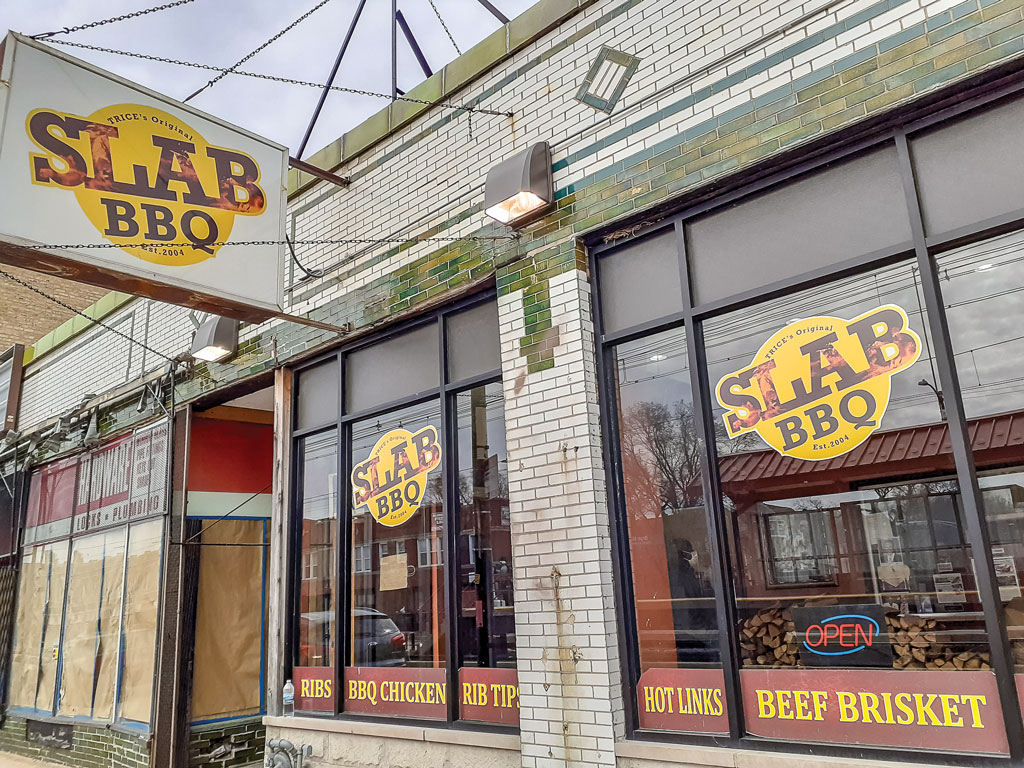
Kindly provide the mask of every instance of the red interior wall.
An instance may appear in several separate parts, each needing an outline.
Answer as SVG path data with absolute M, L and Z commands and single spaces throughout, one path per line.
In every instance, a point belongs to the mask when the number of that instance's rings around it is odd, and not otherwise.
M 245 493 L 271 492 L 267 484 L 271 483 L 273 463 L 273 425 L 204 418 L 193 418 L 191 430 L 188 481 L 188 490 Z

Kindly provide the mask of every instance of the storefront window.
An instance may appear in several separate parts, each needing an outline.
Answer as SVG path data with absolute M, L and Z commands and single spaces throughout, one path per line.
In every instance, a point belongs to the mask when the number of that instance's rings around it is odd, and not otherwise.
M 496 304 L 493 300 L 472 302 L 441 312 L 407 329 L 315 362 L 307 371 L 330 365 L 344 371 L 344 408 L 339 420 L 344 439 L 340 460 L 342 480 L 338 483 L 336 430 L 313 437 L 307 429 L 296 434 L 303 532 L 294 567 L 302 584 L 297 662 L 292 671 L 297 710 L 447 721 L 455 718 L 506 725 L 518 725 L 518 697 L 507 467 Z M 335 584 L 333 566 L 337 533 L 343 542 L 341 584 Z M 341 644 L 342 670 L 334 671 L 335 644 Z M 334 516 L 336 494 L 340 494 L 341 523 Z M 331 599 L 318 602 L 310 598 L 327 590 Z
M 740 675 L 746 728 L 753 735 L 784 740 L 823 741 L 964 752 L 1004 753 L 1007 746 L 970 549 L 964 537 L 957 484 L 916 268 L 902 265 L 838 281 L 705 322 L 709 386 L 714 394 L 718 467 L 730 544 L 739 623 L 735 628 L 743 665 Z
M 1019 232 L 942 255 L 937 260 L 956 365 L 992 549 L 991 556 L 1020 686 L 1024 681 L 1024 600 L 1021 589 L 1021 577 L 1024 567 L 1024 381 L 1019 363 L 1024 357 L 1024 304 L 1021 299 L 1024 283 L 1024 234 Z
M 126 529 L 122 527 L 73 540 L 67 589 L 68 593 L 60 662 L 61 669 L 58 714 L 89 717 L 102 720 L 112 718 L 115 674 L 117 665 Z
M 432 400 L 354 423 L 351 428 L 352 484 L 351 533 L 353 560 L 350 657 L 346 675 L 346 708 L 350 711 L 379 712 L 380 693 L 390 699 L 391 687 L 399 693 L 390 714 L 445 718 L 446 616 L 446 580 L 444 511 L 441 473 L 440 406 Z M 377 697 L 350 694 L 350 685 L 376 683 Z M 419 700 L 402 701 L 408 683 L 421 684 Z
M 641 728 L 727 733 L 714 592 L 711 583 L 711 559 L 702 486 L 701 458 L 704 448 L 699 436 L 690 385 L 685 331 L 679 328 L 614 347 L 614 360 L 618 399 L 621 459 L 638 648 L 641 674 L 637 691 Z M 706 700 L 700 697 L 699 705 L 688 700 L 687 690 L 711 692 Z M 670 690 L 678 700 L 681 689 L 684 701 L 671 707 L 664 700 Z
M 458 568 L 459 600 L 458 630 L 462 657 L 459 675 L 461 716 L 465 719 L 518 725 L 518 702 L 507 701 L 516 686 L 516 644 L 512 558 L 508 489 L 508 473 L 504 424 L 504 399 L 500 382 L 462 392 L 455 396 L 458 451 L 458 547 L 456 560 L 451 566 Z M 486 699 L 476 695 L 482 690 L 488 691 Z
M 148 727 L 150 721 L 163 543 L 162 515 L 166 509 L 168 423 L 161 422 L 75 457 L 34 469 L 30 477 L 23 552 L 12 663 L 11 705 L 42 715 L 60 715 L 107 722 L 117 719 Z
M 325 681 L 333 687 L 337 637 L 338 588 L 336 574 L 338 510 L 338 445 L 336 429 L 301 439 L 299 444 L 300 470 L 298 481 L 301 485 L 301 568 L 299 592 L 299 636 L 296 651 L 296 675 Z M 297 697 L 297 709 L 333 711 L 332 697 Z
M 125 581 L 125 596 L 123 630 L 123 657 L 118 716 L 123 719 L 148 724 L 150 717 L 157 634 L 157 614 L 153 607 L 159 604 L 159 593 L 162 547 L 163 524 L 161 520 L 154 520 L 130 526 Z
M 13 650 L 10 700 L 13 706 L 48 712 L 53 708 L 66 577 L 69 541 L 62 541 L 26 548 L 21 567 L 15 642 Z

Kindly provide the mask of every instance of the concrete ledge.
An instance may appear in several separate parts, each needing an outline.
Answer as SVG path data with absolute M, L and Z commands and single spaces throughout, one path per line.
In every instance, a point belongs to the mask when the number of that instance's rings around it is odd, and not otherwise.
M 520 735 L 457 729 L 423 727 L 419 725 L 400 725 L 348 719 L 324 719 L 308 717 L 263 717 L 264 726 L 285 729 L 369 736 L 427 742 L 520 751 Z
M 846 757 L 831 757 L 767 751 L 696 746 L 639 741 L 625 741 L 615 744 L 616 757 L 621 759 L 620 768 L 640 768 L 646 763 L 663 763 L 682 766 L 699 767 L 710 766 L 716 768 L 858 768 L 907 768 L 908 763 L 885 760 L 871 760 Z M 939 765 L 914 763 L 914 768 L 943 768 Z

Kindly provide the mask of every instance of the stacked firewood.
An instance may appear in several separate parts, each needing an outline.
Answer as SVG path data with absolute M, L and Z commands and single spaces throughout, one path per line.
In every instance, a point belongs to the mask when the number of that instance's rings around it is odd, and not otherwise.
M 798 642 L 794 624 L 790 611 L 779 607 L 772 607 L 761 611 L 741 623 L 739 639 L 744 666 L 792 667 L 798 665 Z
M 894 669 L 905 669 L 990 670 L 990 654 L 968 648 L 959 649 L 947 642 L 942 642 L 942 632 L 937 632 L 938 626 L 936 620 L 915 616 L 887 614 L 886 618 L 894 657 Z
M 916 616 L 901 616 L 891 613 L 885 616 L 896 669 L 986 670 L 991 668 L 989 653 L 974 649 L 967 645 L 944 642 L 948 637 L 935 620 Z M 799 654 L 800 643 L 790 610 L 779 606 L 773 606 L 759 611 L 753 616 L 741 622 L 739 628 L 739 642 L 743 666 L 778 668 L 802 666 Z

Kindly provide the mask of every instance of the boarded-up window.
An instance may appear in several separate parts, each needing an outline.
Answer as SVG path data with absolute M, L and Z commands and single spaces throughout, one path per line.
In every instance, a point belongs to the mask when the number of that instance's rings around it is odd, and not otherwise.
M 148 723 L 150 718 L 155 656 L 160 575 L 162 528 L 161 519 L 132 526 L 129 533 L 125 591 L 123 655 L 119 718 Z
M 61 687 L 58 713 L 70 716 L 89 716 L 99 719 L 111 719 L 116 674 L 124 560 L 125 528 L 120 528 L 73 540 L 69 578 L 61 668 Z
M 15 644 L 13 650 L 10 700 L 13 705 L 52 711 L 57 664 L 56 660 L 59 640 L 67 563 L 68 541 L 63 541 L 27 549 L 23 558 L 22 565 Z
M 259 520 L 209 520 L 203 522 L 202 545 L 201 549 L 196 624 L 195 655 L 193 678 L 192 721 L 198 721 L 260 713 L 261 708 L 261 675 L 262 665 L 261 640 L 263 613 L 264 548 L 260 546 L 264 541 L 264 522 Z

